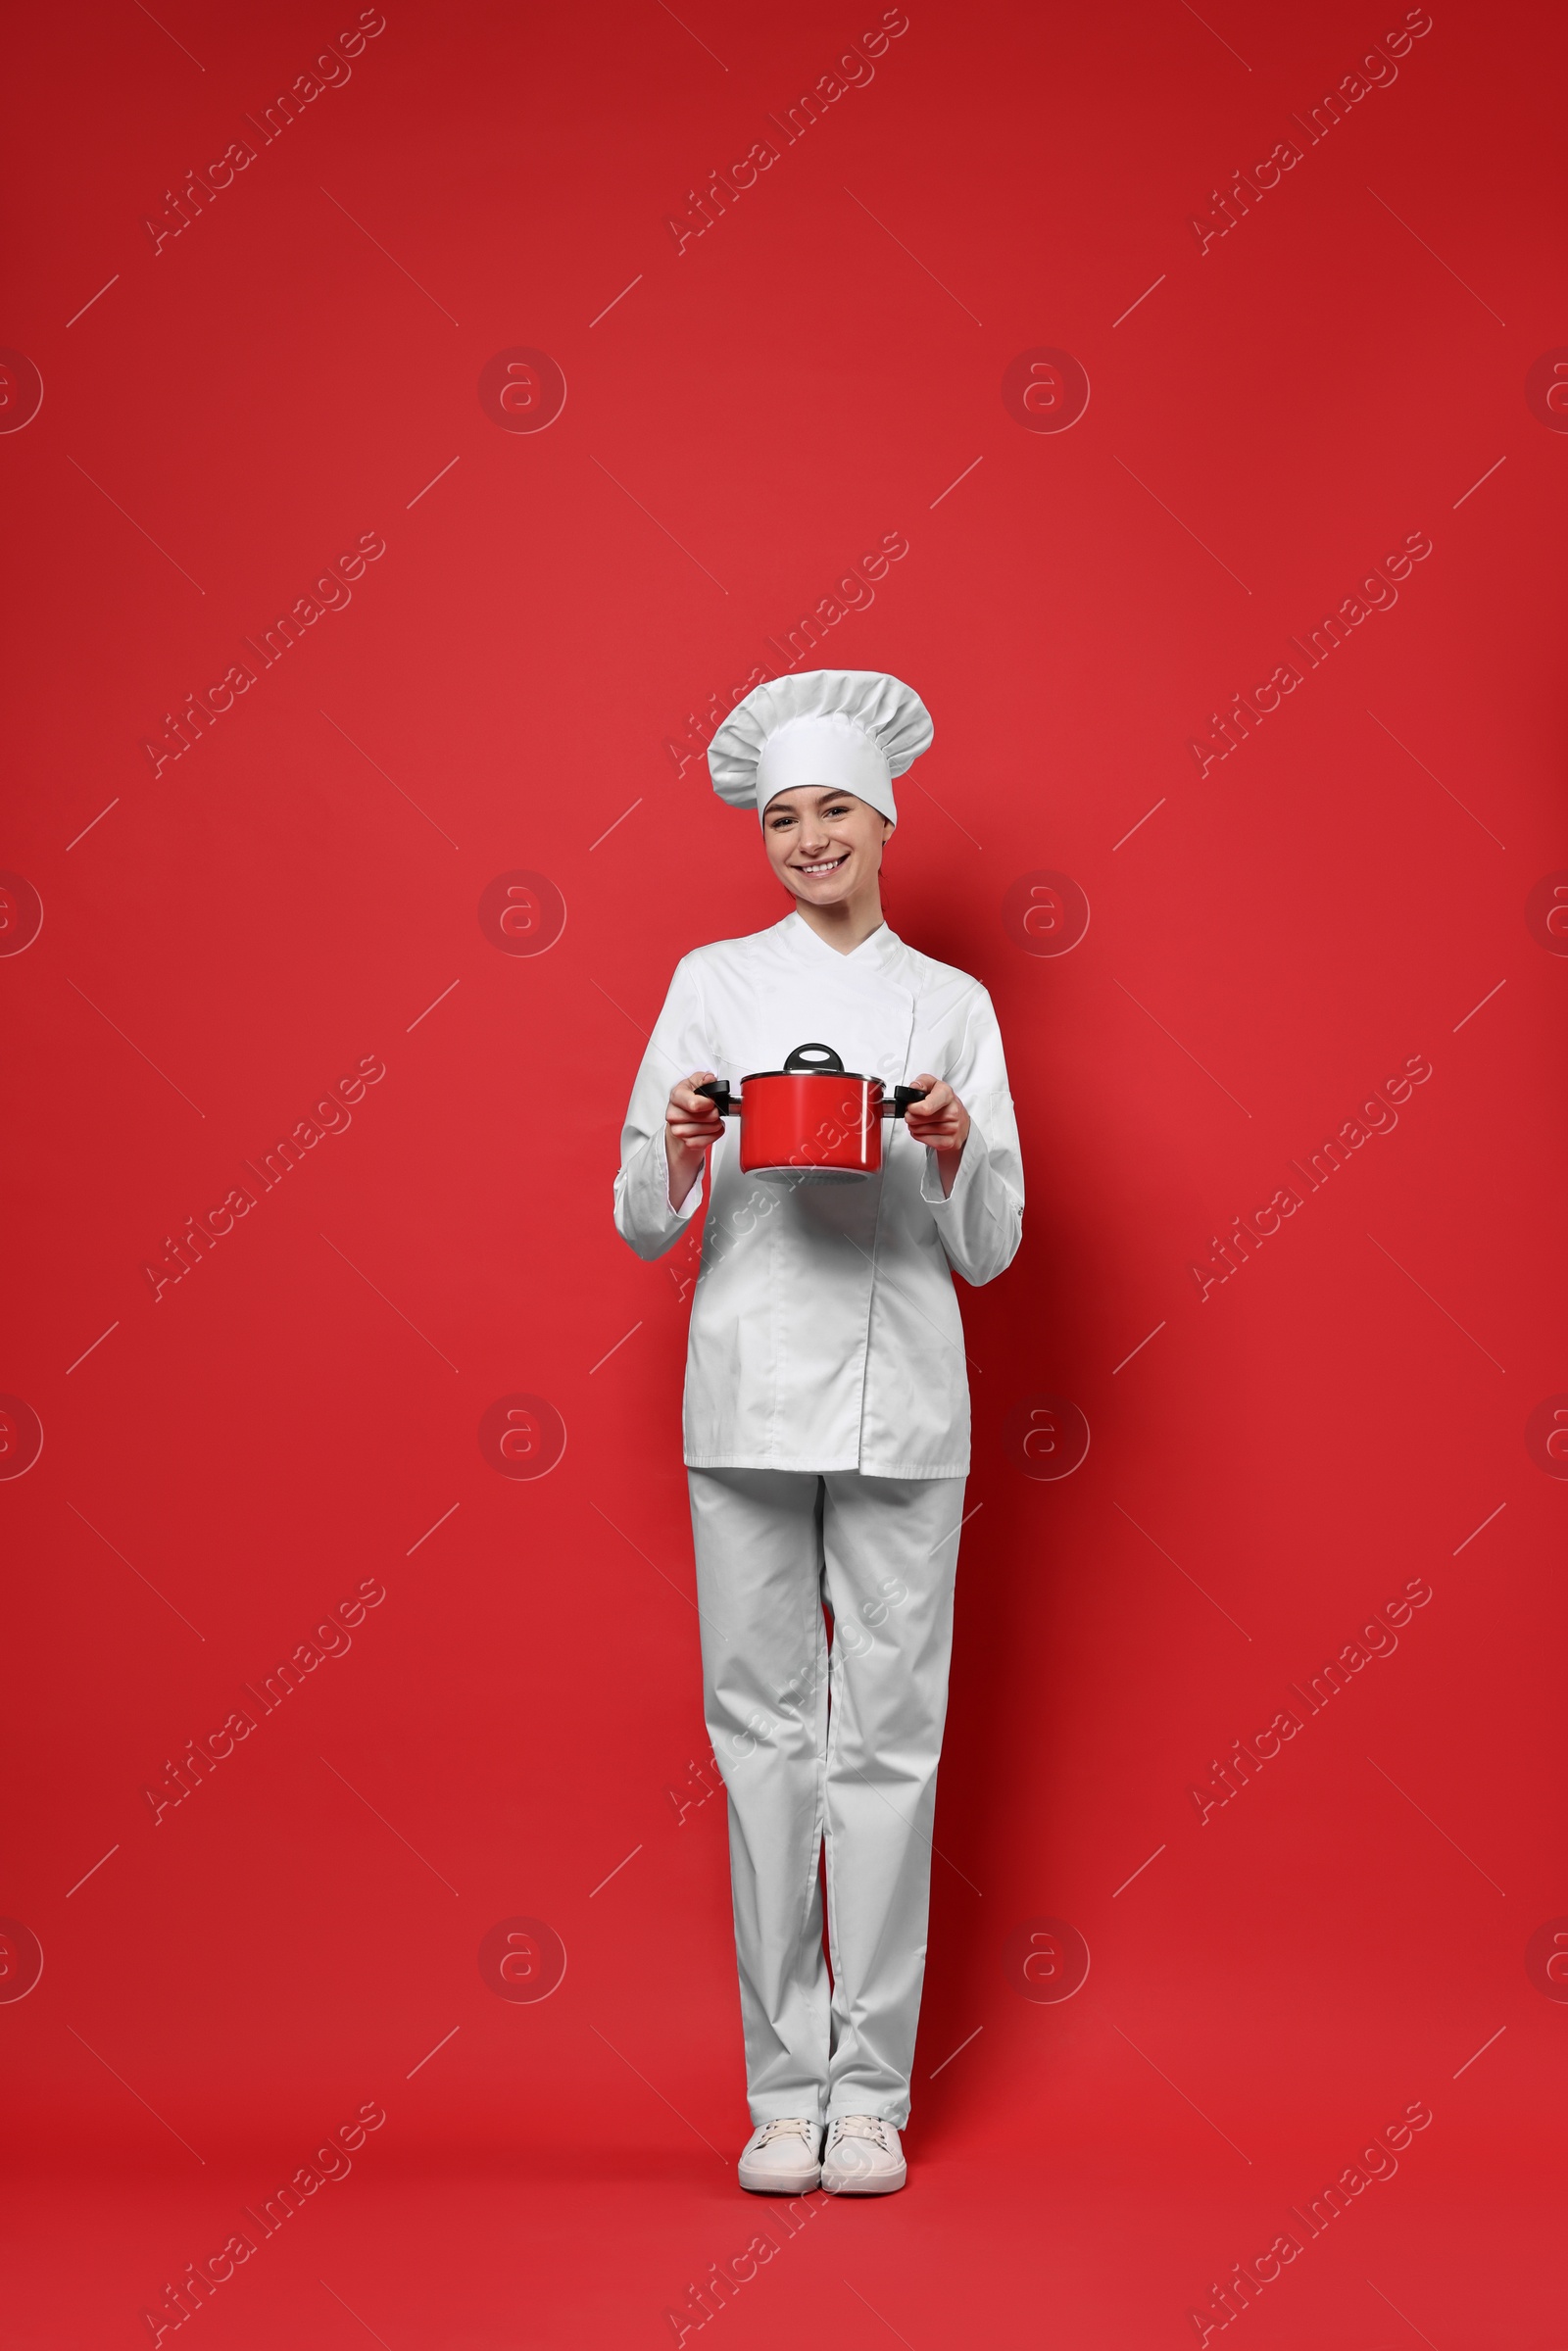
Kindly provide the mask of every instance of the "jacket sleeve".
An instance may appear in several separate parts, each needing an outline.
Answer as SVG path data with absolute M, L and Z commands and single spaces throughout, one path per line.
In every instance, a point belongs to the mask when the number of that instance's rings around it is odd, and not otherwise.
M 950 1195 L 944 1198 L 937 1152 L 927 1148 L 920 1195 L 930 1209 L 951 1267 L 974 1287 L 986 1284 L 1008 1267 L 1020 1245 L 1024 1200 L 1022 1164 L 1000 1030 L 988 992 L 977 986 L 969 1010 L 956 1067 L 944 1073 L 970 1114 L 971 1123 Z
M 620 1167 L 614 1183 L 614 1220 L 617 1231 L 639 1257 L 650 1261 L 664 1253 L 680 1238 L 703 1202 L 707 1180 L 706 1167 L 678 1209 L 670 1204 L 664 1143 L 664 1114 L 671 1086 L 692 1071 L 714 1065 L 703 996 L 692 956 L 679 962 L 638 1071 L 621 1136 Z

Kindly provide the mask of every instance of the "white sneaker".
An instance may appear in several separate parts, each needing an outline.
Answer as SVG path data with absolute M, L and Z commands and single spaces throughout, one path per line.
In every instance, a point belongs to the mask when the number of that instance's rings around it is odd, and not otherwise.
M 817 2187 L 821 2179 L 820 2154 L 821 2129 L 813 2122 L 799 2118 L 781 2118 L 768 2122 L 755 2131 L 739 2158 L 738 2176 L 741 2186 L 752 2192 L 794 2196 Z
M 821 2167 L 821 2187 L 837 2194 L 883 2194 L 904 2188 L 907 2172 L 897 2129 L 881 2118 L 851 2115 L 831 2121 Z

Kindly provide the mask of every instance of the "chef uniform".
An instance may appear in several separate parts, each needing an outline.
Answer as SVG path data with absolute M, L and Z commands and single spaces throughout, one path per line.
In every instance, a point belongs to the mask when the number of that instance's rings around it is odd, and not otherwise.
M 946 1708 L 955 1573 L 969 1458 L 969 1402 L 963 1334 L 952 1272 L 978 1286 L 1005 1270 L 1020 1244 L 1022 1168 L 1001 1037 L 987 991 L 966 974 L 908 948 L 885 923 L 844 955 L 795 912 L 759 933 L 699 948 L 679 961 L 632 1093 L 615 1190 L 616 1228 L 641 1258 L 654 1259 L 679 1240 L 710 1190 L 691 1314 L 683 1417 L 701 1619 L 706 1721 L 728 1794 L 733 1902 L 752 2122 L 870 2116 L 905 2125 L 924 1964 L 936 1778 Z M 801 1169 L 742 1174 L 733 1119 L 681 1205 L 670 1203 L 663 1122 L 671 1085 L 707 1068 L 743 1094 L 748 1074 L 778 1069 L 803 1041 L 830 1044 L 846 1067 L 895 1085 L 931 1071 L 953 1085 L 972 1122 L 946 1196 L 936 1154 L 889 1118 L 880 1175 L 827 1183 Z M 877 673 L 818 672 L 779 679 L 751 693 L 715 735 L 709 758 L 715 788 L 730 805 L 758 808 L 785 789 L 835 785 L 894 818 L 892 782 L 931 741 L 931 721 L 911 689 Z M 817 1850 L 825 1838 L 831 1990 L 823 1958 Z

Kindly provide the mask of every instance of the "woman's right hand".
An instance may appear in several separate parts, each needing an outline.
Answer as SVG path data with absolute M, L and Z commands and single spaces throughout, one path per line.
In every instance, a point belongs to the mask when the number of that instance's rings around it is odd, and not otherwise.
M 723 1118 L 710 1099 L 696 1092 L 697 1085 L 712 1081 L 715 1073 L 702 1069 L 672 1087 L 666 1107 L 664 1139 L 671 1206 L 680 1208 L 700 1174 L 706 1151 L 723 1135 Z

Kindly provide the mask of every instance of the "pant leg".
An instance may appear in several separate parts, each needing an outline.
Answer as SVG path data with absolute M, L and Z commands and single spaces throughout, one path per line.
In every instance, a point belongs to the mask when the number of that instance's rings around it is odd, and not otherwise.
M 834 1620 L 825 1799 L 829 1935 L 834 1979 L 827 2115 L 872 2114 L 903 2128 L 908 2117 L 910 2078 L 926 1953 L 931 1847 L 939 1757 L 946 1713 L 955 1578 L 965 1479 L 899 1480 L 846 1472 L 824 1476 L 824 1585 Z
M 755 2126 L 785 2115 L 823 2119 L 832 2030 L 818 1874 L 828 1683 L 822 1604 L 822 1481 L 815 1473 L 689 1469 L 707 1725 L 727 1792 L 733 1908 L 751 2116 Z

